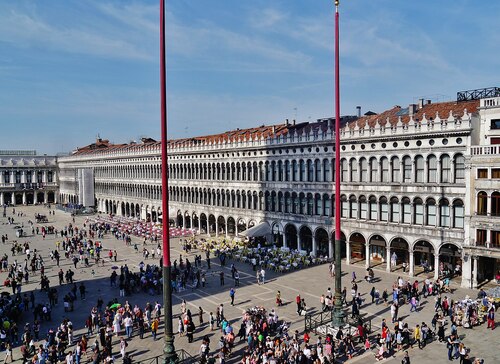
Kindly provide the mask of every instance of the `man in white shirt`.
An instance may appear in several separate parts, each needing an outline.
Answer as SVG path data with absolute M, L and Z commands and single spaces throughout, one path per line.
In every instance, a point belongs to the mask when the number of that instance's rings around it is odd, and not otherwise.
M 261 272 L 261 283 L 264 284 L 265 282 L 265 272 L 264 268 L 262 268 L 260 274 Z

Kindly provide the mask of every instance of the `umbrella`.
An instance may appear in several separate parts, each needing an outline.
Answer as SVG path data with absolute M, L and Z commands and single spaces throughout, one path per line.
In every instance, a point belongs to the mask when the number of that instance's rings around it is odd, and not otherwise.
M 121 304 L 117 303 L 116 303 L 112 305 L 111 304 L 110 309 L 116 309 L 121 307 Z

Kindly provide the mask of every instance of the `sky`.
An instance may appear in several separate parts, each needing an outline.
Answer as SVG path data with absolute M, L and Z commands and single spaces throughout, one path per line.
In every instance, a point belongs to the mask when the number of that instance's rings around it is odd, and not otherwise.
M 145 137 L 160 139 L 159 74 L 159 0 L 1 0 L 0 5 L 0 149 L 36 149 L 39 154 L 67 153 L 76 148 L 94 142 L 97 135 L 116 143 L 125 143 Z M 234 129 L 281 123 L 287 118 L 308 121 L 334 116 L 334 37 L 334 9 L 332 0 L 167 0 L 167 79 L 168 137 L 178 138 L 219 133 Z M 500 33 L 498 29 L 499 1 L 433 0 L 412 1 L 390 0 L 343 0 L 340 7 L 341 27 L 341 115 L 354 115 L 359 104 L 363 113 L 369 110 L 379 112 L 397 105 L 405 106 L 422 97 L 436 101 L 455 100 L 457 91 L 500 85 Z

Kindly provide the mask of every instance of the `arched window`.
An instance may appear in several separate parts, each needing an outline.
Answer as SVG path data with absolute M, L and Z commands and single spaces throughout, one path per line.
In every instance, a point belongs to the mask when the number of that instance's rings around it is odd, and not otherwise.
M 285 213 L 290 213 L 291 211 L 291 197 L 289 192 L 285 192 Z
M 292 161 L 292 180 L 295 181 L 299 181 L 299 166 L 297 162 L 298 161 L 294 161 L 296 160 Z
M 302 160 L 300 160 L 300 180 L 301 182 L 305 182 L 306 180 L 306 165 L 304 161 Z
M 315 175 L 316 173 L 315 180 L 317 182 L 323 182 L 322 169 L 321 163 L 322 164 L 321 160 L 317 159 L 315 161 Z
M 491 216 L 500 216 L 500 193 L 498 192 L 493 192 L 491 196 Z
M 363 219 L 367 219 L 368 211 L 368 205 L 367 200 L 365 196 L 360 196 L 359 200 L 360 210 L 360 218 Z
M 376 158 L 371 158 L 370 161 L 370 182 L 379 182 L 377 177 L 378 173 L 378 163 Z
M 450 176 L 451 174 L 451 163 L 450 158 L 448 155 L 445 155 L 441 156 L 441 183 L 449 183 L 451 178 Z
M 331 216 L 330 212 L 331 210 L 331 201 L 328 194 L 324 194 L 323 197 L 324 208 L 323 215 L 326 216 Z
M 346 159 L 342 159 L 341 162 L 341 182 L 347 182 L 348 180 L 348 164 Z
M 388 201 L 386 197 L 382 196 L 379 200 L 380 206 L 380 220 L 383 221 L 388 221 Z
M 314 209 L 314 198 L 312 194 L 310 192 L 307 196 L 307 215 L 313 215 Z
M 453 227 L 456 228 L 464 228 L 464 213 L 465 215 L 464 205 L 462 200 L 455 200 L 453 203 Z
M 314 165 L 312 161 L 310 160 L 308 160 L 307 163 L 307 181 L 309 182 L 313 182 L 314 180 Z
M 477 198 L 477 215 L 487 215 L 487 196 L 486 192 L 482 191 L 478 193 Z
M 358 219 L 357 206 L 356 196 L 352 195 L 351 195 L 349 199 L 350 207 L 350 213 L 349 217 L 351 218 Z
M 415 182 L 419 183 L 423 183 L 424 181 L 424 167 L 425 163 L 424 162 L 424 158 L 421 156 L 419 155 L 415 157 Z
M 298 195 L 294 192 L 293 194 L 292 192 L 292 203 L 293 201 L 292 209 L 293 207 L 292 211 L 294 214 L 298 214 L 299 212 L 299 199 Z
M 341 198 L 341 217 L 346 218 L 349 216 L 349 203 L 347 200 L 347 199 L 346 195 L 342 195 Z
M 322 209 L 323 211 L 322 205 L 323 205 L 321 197 L 321 195 L 317 194 L 315 196 L 315 215 L 322 215 L 323 213 Z
M 370 196 L 369 201 L 369 220 L 377 220 L 377 200 L 375 196 Z
M 332 181 L 330 171 L 331 173 L 330 166 L 330 162 L 328 159 L 324 159 L 323 162 L 323 181 L 326 182 Z
M 283 165 L 282 161 L 278 161 L 277 165 L 278 171 L 278 175 L 277 180 L 281 182 L 282 180 L 283 182 Z
M 454 173 L 455 177 L 455 183 L 464 183 L 465 179 L 465 159 L 463 155 L 456 155 L 455 158 L 454 165 L 455 169 Z
M 299 199 L 300 207 L 299 205 L 300 210 L 299 213 L 301 214 L 305 214 L 306 212 L 306 202 L 307 204 L 306 198 L 304 194 L 305 193 L 300 193 L 299 195 Z
M 287 161 L 289 160 L 285 161 L 285 181 L 290 181 L 291 175 L 291 165 L 289 161 Z
M 427 179 L 429 183 L 437 183 L 437 159 L 434 155 L 430 155 L 427 160 L 428 170 L 428 174 Z
M 366 159 L 367 158 L 362 157 L 360 160 L 359 165 L 360 163 L 360 177 L 359 181 L 362 182 L 368 182 L 368 163 Z
M 277 206 L 277 210 L 278 212 L 282 212 L 283 206 L 282 208 L 283 204 L 283 193 L 281 192 L 278 193 Z
M 413 203 L 414 211 L 414 224 L 423 225 L 424 219 L 424 209 L 423 202 L 421 198 L 415 198 Z
M 402 222 L 407 224 L 411 223 L 411 207 L 410 200 L 408 197 L 404 197 L 402 200 L 402 213 L 403 211 L 402 218 Z
M 402 182 L 406 183 L 410 183 L 412 180 L 411 172 L 412 168 L 412 164 L 411 160 L 409 156 L 405 156 L 403 159 L 403 180 Z
M 352 158 L 350 161 L 350 181 L 353 182 L 357 182 L 358 180 L 358 168 L 356 159 Z
M 392 182 L 400 182 L 400 161 L 398 157 L 393 157 L 391 160 L 392 178 Z
M 440 213 L 440 226 L 443 227 L 450 227 L 450 208 L 449 203 L 447 199 L 441 199 L 439 203 Z
M 436 216 L 437 212 L 436 207 L 436 203 L 434 199 L 428 199 L 426 203 L 427 207 L 427 218 L 426 225 L 433 226 L 437 225 L 436 224 Z
M 400 207 L 398 198 L 394 197 L 392 197 L 390 201 L 391 208 L 390 221 L 393 222 L 399 222 Z
M 387 157 L 382 157 L 380 161 L 381 167 L 381 181 L 384 182 L 389 182 L 389 162 Z

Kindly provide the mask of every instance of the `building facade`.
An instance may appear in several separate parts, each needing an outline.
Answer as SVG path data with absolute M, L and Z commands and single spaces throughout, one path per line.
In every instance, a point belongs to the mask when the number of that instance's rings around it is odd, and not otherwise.
M 500 244 L 496 239 L 500 216 L 496 216 L 500 180 L 497 176 L 498 150 L 492 144 L 497 131 L 490 129 L 500 117 L 498 104 L 490 107 L 491 99 L 473 99 L 457 102 L 433 103 L 421 101 L 406 107 L 396 106 L 380 114 L 369 113 L 360 117 L 344 118 L 341 133 L 341 207 L 343 247 L 342 252 L 347 263 L 381 267 L 391 271 L 391 256 L 396 253 L 398 263 L 407 262 L 410 276 L 416 274 L 424 263 L 432 267 L 463 267 L 462 285 L 477 286 L 478 280 L 491 279 L 491 273 L 483 265 L 492 263 L 493 270 L 497 269 Z M 333 120 L 326 119 L 311 123 L 289 123 L 232 131 L 216 135 L 169 141 L 169 218 L 178 226 L 197 228 L 214 235 L 234 236 L 254 226 L 266 225 L 275 244 L 306 251 L 315 255 L 333 256 L 334 177 Z M 95 184 L 95 208 L 101 212 L 154 220 L 162 219 L 161 202 L 161 144 L 150 139 L 138 144 L 113 145 L 99 139 L 95 143 L 58 160 L 61 203 L 77 202 L 79 193 L 77 177 L 79 169 L 93 169 Z M 486 193 L 486 215 L 479 214 L 477 209 L 482 192 Z M 488 171 L 484 182 L 475 177 L 484 168 Z M 486 238 L 477 238 L 487 226 Z
M 57 172 L 57 160 L 55 156 L 37 156 L 35 151 L 26 151 L 17 150 L 13 151 L 0 151 L 0 205 L 31 205 L 41 203 L 53 203 L 57 202 L 58 193 Z

